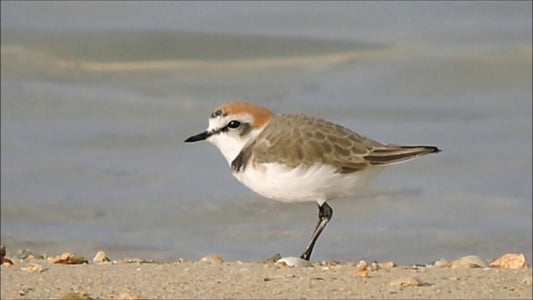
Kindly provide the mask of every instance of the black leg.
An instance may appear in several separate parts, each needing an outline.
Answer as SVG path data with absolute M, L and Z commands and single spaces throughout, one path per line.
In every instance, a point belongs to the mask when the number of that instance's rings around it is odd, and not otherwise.
M 332 208 L 325 202 L 321 205 L 319 205 L 319 219 L 316 227 L 313 233 L 311 240 L 304 253 L 299 257 L 309 261 L 313 248 L 319 236 L 330 220 L 332 216 L 333 212 Z

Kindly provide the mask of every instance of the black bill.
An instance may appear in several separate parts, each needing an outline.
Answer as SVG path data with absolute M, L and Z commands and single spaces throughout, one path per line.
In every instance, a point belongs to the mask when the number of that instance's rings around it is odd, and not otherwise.
M 207 131 L 205 131 L 201 133 L 190 137 L 185 140 L 185 142 L 189 143 L 190 142 L 194 142 L 204 140 L 211 136 L 211 133 Z

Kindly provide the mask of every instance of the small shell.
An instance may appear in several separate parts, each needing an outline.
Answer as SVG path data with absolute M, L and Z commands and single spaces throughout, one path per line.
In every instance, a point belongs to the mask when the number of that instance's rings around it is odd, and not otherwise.
M 277 263 L 284 263 L 288 266 L 301 267 L 311 267 L 312 265 L 309 261 L 302 259 L 298 257 L 285 257 L 278 260 Z
M 209 263 L 214 263 L 219 264 L 223 262 L 223 260 L 218 256 L 207 256 L 200 259 L 200 262 Z

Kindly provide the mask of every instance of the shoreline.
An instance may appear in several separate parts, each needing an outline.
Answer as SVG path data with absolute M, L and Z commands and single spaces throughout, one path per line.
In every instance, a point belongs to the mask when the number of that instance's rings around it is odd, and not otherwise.
M 397 266 L 392 262 L 383 263 L 351 262 L 343 263 L 333 262 L 313 262 L 307 267 L 293 267 L 276 261 L 278 256 L 262 262 L 224 262 L 219 256 L 208 256 L 194 262 L 181 258 L 176 262 L 156 262 L 139 258 L 110 259 L 100 250 L 93 260 L 89 260 L 67 253 L 53 257 L 37 257 L 30 254 L 24 259 L 7 257 L 13 264 L 3 263 L 1 269 L 1 299 L 33 299 L 37 298 L 76 299 L 143 299 L 166 298 L 303 298 L 383 298 L 424 299 L 435 298 L 532 299 L 532 270 L 519 255 L 507 254 L 489 263 L 476 256 L 465 257 L 449 262 L 443 259 L 429 265 Z M 519 264 L 512 264 L 520 260 Z

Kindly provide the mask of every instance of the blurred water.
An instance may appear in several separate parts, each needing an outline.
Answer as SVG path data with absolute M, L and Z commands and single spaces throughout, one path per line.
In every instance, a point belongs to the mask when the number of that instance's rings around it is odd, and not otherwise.
M 316 221 L 316 204 L 286 204 L 260 198 L 233 179 L 225 160 L 212 144 L 184 144 L 183 139 L 206 128 L 209 113 L 221 103 L 244 100 L 266 106 L 277 112 L 301 112 L 325 118 L 384 142 L 438 145 L 444 152 L 389 168 L 358 198 L 332 201 L 334 216 L 317 245 L 312 259 L 348 261 L 363 259 L 416 263 L 471 254 L 492 258 L 506 252 L 522 252 L 532 258 L 532 158 L 532 77 L 531 2 L 456 2 L 374 3 L 358 2 L 296 3 L 274 2 L 201 3 L 185 2 L 153 3 L 143 2 L 2 2 L 1 129 L 1 239 L 11 252 L 27 246 L 36 253 L 69 251 L 89 257 L 102 248 L 110 257 L 139 256 L 161 260 L 192 259 L 213 253 L 229 260 L 258 261 L 279 252 L 283 255 L 299 255 L 306 245 Z

